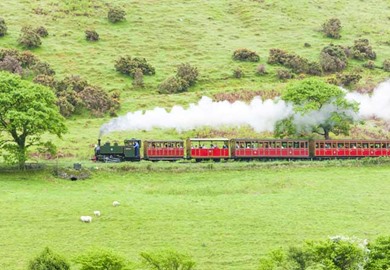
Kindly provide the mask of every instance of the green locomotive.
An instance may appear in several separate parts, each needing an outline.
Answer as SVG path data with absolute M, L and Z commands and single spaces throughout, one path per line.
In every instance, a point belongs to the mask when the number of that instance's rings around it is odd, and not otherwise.
M 95 161 L 110 162 L 133 161 L 140 161 L 141 158 L 140 153 L 141 144 L 141 140 L 136 139 L 132 139 L 128 139 L 124 140 L 124 145 L 120 145 L 116 142 L 113 143 L 107 142 L 103 145 L 101 145 L 101 141 L 102 140 L 98 139 L 98 143 L 95 149 Z

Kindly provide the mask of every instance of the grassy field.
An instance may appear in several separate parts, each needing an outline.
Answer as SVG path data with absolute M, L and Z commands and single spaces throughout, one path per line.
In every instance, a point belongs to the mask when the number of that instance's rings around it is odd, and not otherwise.
M 131 261 L 138 261 L 140 252 L 170 248 L 190 254 L 197 263 L 197 269 L 256 269 L 260 257 L 272 249 L 301 243 L 304 239 L 323 239 L 334 234 L 374 239 L 380 235 L 390 235 L 388 211 L 390 186 L 389 165 L 364 167 L 356 166 L 349 167 L 321 166 L 308 167 L 284 166 L 260 167 L 256 169 L 249 169 L 253 164 L 232 165 L 231 170 L 224 169 L 225 164 L 195 164 L 194 172 L 183 172 L 180 168 L 186 164 L 166 165 L 175 169 L 156 171 L 143 164 L 135 165 L 139 169 L 126 171 L 126 167 L 110 169 L 111 165 L 95 168 L 92 178 L 84 181 L 73 181 L 59 180 L 46 171 L 31 173 L 1 173 L 0 178 L 0 236 L 0 269 L 24 269 L 28 261 L 47 246 L 69 258 L 73 258 L 93 247 L 111 248 Z M 92 215 L 94 210 L 101 210 L 101 218 L 95 218 L 91 224 L 85 224 L 79 221 L 80 215 Z M 120 207 L 114 208 L 111 204 L 115 199 L 121 202 Z M 152 164 L 158 169 L 160 165 Z

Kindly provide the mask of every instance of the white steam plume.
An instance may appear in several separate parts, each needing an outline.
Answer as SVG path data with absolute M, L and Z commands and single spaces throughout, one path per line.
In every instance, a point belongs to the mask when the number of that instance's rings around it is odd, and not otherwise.
M 227 101 L 213 102 L 209 97 L 202 97 L 200 101 L 196 104 L 190 104 L 189 108 L 185 109 L 180 106 L 174 106 L 169 113 L 165 109 L 158 107 L 153 110 L 130 112 L 123 116 L 118 117 L 103 125 L 100 130 L 100 136 L 113 131 L 136 130 L 150 130 L 153 128 L 173 128 L 179 131 L 189 130 L 197 127 L 206 126 L 215 127 L 249 125 L 257 132 L 268 131 L 272 131 L 276 122 L 288 116 L 292 113 L 292 106 L 288 105 L 283 101 L 278 101 L 268 100 L 262 101 L 260 97 L 255 97 L 249 104 L 239 101 L 232 103 Z
M 173 128 L 179 131 L 183 131 L 204 126 L 209 126 L 217 128 L 223 126 L 231 126 L 250 125 L 256 132 L 269 131 L 273 131 L 275 123 L 280 120 L 290 116 L 293 112 L 292 105 L 280 100 L 268 100 L 262 101 L 260 97 L 255 97 L 249 104 L 239 101 L 232 103 L 227 101 L 213 102 L 209 97 L 202 97 L 200 101 L 196 104 L 190 104 L 188 109 L 178 106 L 174 106 L 169 113 L 163 108 L 158 107 L 153 110 L 130 112 L 123 116 L 118 117 L 103 125 L 100 130 L 100 136 L 114 131 L 137 130 L 150 130 L 154 128 Z M 386 121 L 390 121 L 390 80 L 378 85 L 371 95 L 366 94 L 352 93 L 347 94 L 347 100 L 359 102 L 359 111 L 357 115 L 350 111 L 339 111 L 350 115 L 355 118 L 368 119 L 374 117 L 382 119 Z M 303 116 L 299 114 L 294 115 L 294 122 L 303 129 L 321 123 L 330 116 L 332 112 L 337 111 L 337 108 L 333 105 L 326 105 L 319 111 L 314 111 Z
M 352 93 L 347 94 L 347 99 L 355 101 L 359 103 L 359 116 L 364 119 L 368 119 L 373 117 L 381 119 L 388 121 L 390 120 L 390 80 L 387 81 L 380 84 L 376 87 L 371 95 L 366 94 Z

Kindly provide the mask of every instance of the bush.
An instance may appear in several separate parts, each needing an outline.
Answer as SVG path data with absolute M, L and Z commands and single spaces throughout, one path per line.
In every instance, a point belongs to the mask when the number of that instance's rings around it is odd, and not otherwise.
M 98 87 L 90 86 L 86 86 L 78 95 L 82 101 L 83 105 L 95 116 L 101 116 L 105 113 L 109 111 L 113 106 L 112 100 L 111 99 L 107 93 Z
M 368 261 L 366 266 L 365 269 L 370 270 L 386 269 L 390 269 L 390 237 L 379 237 L 373 244 L 369 243 L 368 248 L 370 251 Z
M 133 87 L 138 88 L 143 88 L 144 86 L 144 76 L 141 69 L 138 68 L 135 70 L 133 82 L 132 83 Z
M 75 106 L 72 105 L 68 100 L 67 96 L 63 95 L 58 97 L 56 104 L 59 108 L 59 110 L 62 116 L 67 117 L 71 116 L 74 112 L 75 110 Z
M 18 60 L 15 58 L 11 56 L 7 55 L 0 61 L 0 70 L 2 70 L 17 74 L 22 75 L 23 71 L 23 69 Z
M 353 73 L 349 74 L 337 74 L 336 77 L 340 85 L 348 86 L 352 84 L 356 84 L 362 77 L 360 74 Z
M 233 77 L 239 79 L 243 77 L 244 75 L 244 74 L 243 70 L 239 67 L 238 67 L 234 70 L 233 71 Z
M 368 69 L 375 69 L 375 62 L 371 60 L 370 60 L 363 64 L 363 68 L 364 67 Z
M 19 44 L 27 48 L 35 48 L 40 46 L 41 45 L 41 41 L 40 37 L 32 27 L 28 26 L 24 27 L 23 27 L 21 31 L 21 34 L 18 40 Z
M 71 76 L 67 76 L 61 81 L 57 84 L 57 90 L 60 91 L 64 91 L 69 89 L 76 92 L 81 92 L 84 88 L 88 86 L 88 82 L 84 79 L 83 79 L 78 75 L 69 75 Z
M 286 69 L 278 69 L 277 72 L 277 78 L 281 80 L 291 79 L 293 77 L 290 71 Z
M 172 76 L 168 78 L 165 81 L 160 84 L 158 88 L 158 92 L 162 94 L 179 93 L 188 90 L 188 83 L 181 78 L 176 76 Z
M 0 17 L 0 37 L 4 36 L 5 34 L 6 36 L 7 31 L 7 27 L 4 19 Z
M 147 269 L 154 270 L 191 270 L 195 268 L 195 263 L 191 257 L 187 255 L 182 254 L 175 251 L 167 250 L 153 253 L 148 253 L 144 252 L 140 254 L 143 260 L 143 262 Z
M 257 66 L 256 70 L 256 74 L 259 75 L 263 75 L 267 74 L 266 68 L 264 64 L 261 64 Z
M 257 53 L 248 49 L 244 48 L 240 49 L 238 49 L 234 51 L 233 55 L 233 59 L 237 61 L 242 61 L 257 62 L 261 59 L 260 58 L 257 54 Z
M 39 62 L 39 59 L 33 54 L 29 51 L 18 52 L 17 54 L 17 58 L 19 61 L 23 68 L 30 68 L 34 66 L 35 64 Z
M 308 63 L 308 68 L 307 73 L 311 75 L 321 76 L 322 74 L 322 70 L 320 64 L 316 62 L 312 62 Z
M 119 22 L 125 20 L 126 12 L 122 9 L 118 7 L 112 7 L 114 8 L 110 8 L 108 12 L 108 20 L 113 23 Z
M 196 67 L 192 67 L 190 64 L 186 63 L 182 63 L 177 67 L 177 71 L 176 75 L 185 81 L 186 81 L 189 86 L 193 86 L 196 82 L 199 74 Z
M 121 57 L 116 61 L 115 66 L 116 70 L 122 73 L 130 76 L 134 78 L 134 76 L 136 69 L 141 69 L 143 74 L 146 75 L 154 75 L 155 73 L 155 69 L 149 64 L 147 62 L 145 58 L 139 58 L 135 57 L 133 58 L 130 56 L 126 55 Z
M 53 76 L 42 74 L 38 74 L 33 80 L 34 83 L 37 83 L 54 89 L 56 85 L 56 82 Z
M 75 262 L 82 265 L 80 269 L 81 270 L 120 270 L 124 268 L 126 263 L 125 259 L 109 250 L 97 249 L 89 252 L 76 258 Z
M 267 63 L 272 64 L 282 64 L 282 66 L 285 62 L 288 54 L 286 51 L 280 49 L 274 48 L 269 50 L 269 55 Z
M 322 25 L 322 30 L 325 34 L 328 37 L 338 39 L 342 36 L 340 36 L 341 24 L 340 20 L 336 18 L 333 18 L 329 20 Z
M 98 41 L 99 39 L 99 34 L 94 30 L 86 30 L 85 33 L 85 37 L 87 41 Z
M 35 30 L 37 34 L 41 37 L 47 37 L 49 34 L 47 30 L 44 26 L 41 26 L 39 27 Z
M 369 59 L 373 60 L 376 59 L 376 54 L 372 49 L 372 48 L 369 44 L 369 43 L 368 39 L 359 39 L 354 41 L 354 45 L 352 48 L 352 54 L 353 58 L 360 60 Z
M 55 73 L 55 71 L 51 68 L 49 64 L 45 62 L 38 61 L 33 67 L 32 65 L 32 70 L 37 74 L 50 75 L 54 75 Z
M 70 269 L 70 266 L 68 262 L 63 258 L 59 255 L 54 253 L 48 248 L 46 247 L 43 252 L 34 259 L 30 261 L 28 268 L 30 270 L 66 270 Z
M 386 59 L 385 61 L 384 59 L 383 65 L 383 69 L 386 71 L 390 72 L 390 59 Z
M 347 58 L 344 51 L 343 47 L 336 45 L 330 44 L 322 49 L 320 56 L 320 64 L 323 70 L 327 72 L 331 72 L 340 71 L 346 68 L 347 64 Z
M 270 49 L 268 61 L 269 64 L 280 64 L 288 68 L 292 69 L 294 73 L 303 73 L 307 72 L 308 68 L 308 60 L 298 55 L 294 54 L 287 53 L 286 51 L 279 49 Z

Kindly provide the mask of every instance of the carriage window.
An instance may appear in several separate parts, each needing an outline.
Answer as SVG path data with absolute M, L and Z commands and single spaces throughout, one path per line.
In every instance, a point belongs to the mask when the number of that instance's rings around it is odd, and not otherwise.
M 288 148 L 292 148 L 293 147 L 293 143 L 292 142 L 288 142 Z

